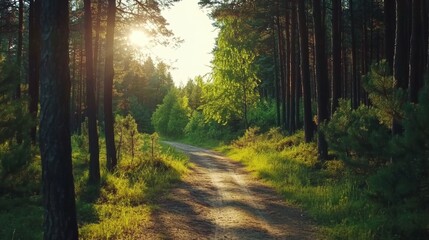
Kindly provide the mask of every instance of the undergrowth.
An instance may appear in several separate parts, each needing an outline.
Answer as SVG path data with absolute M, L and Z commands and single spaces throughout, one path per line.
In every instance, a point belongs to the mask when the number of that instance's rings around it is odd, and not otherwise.
M 142 145 L 137 159 L 124 151 L 114 173 L 108 173 L 104 167 L 101 168 L 101 186 L 94 186 L 88 185 L 88 173 L 89 157 L 86 146 L 87 140 L 84 136 L 73 136 L 72 141 L 73 153 L 72 153 L 76 193 L 77 213 L 80 239 L 137 239 L 139 226 L 148 221 L 152 210 L 156 207 L 155 202 L 165 191 L 187 171 L 188 158 L 184 155 L 167 146 L 163 146 L 156 142 L 152 153 L 152 144 L 147 142 Z M 40 190 L 41 169 L 40 157 L 36 156 L 19 174 L 10 175 L 0 183 L 0 239 L 41 239 L 43 235 L 42 225 L 43 219 L 43 211 Z M 100 139 L 100 165 L 105 166 L 104 140 Z
M 394 239 L 395 236 L 389 235 L 389 216 L 383 213 L 383 209 L 377 208 L 375 204 L 368 200 L 367 189 L 364 178 L 351 173 L 343 162 L 338 160 L 327 161 L 321 168 L 317 163 L 317 147 L 315 143 L 305 143 L 303 131 L 291 136 L 284 137 L 278 129 L 273 129 L 264 134 L 259 134 L 257 128 L 250 128 L 243 137 L 235 141 L 231 146 L 224 150 L 231 158 L 244 163 L 251 172 L 271 185 L 289 202 L 303 207 L 308 213 L 321 227 L 322 234 L 326 235 L 328 239 Z

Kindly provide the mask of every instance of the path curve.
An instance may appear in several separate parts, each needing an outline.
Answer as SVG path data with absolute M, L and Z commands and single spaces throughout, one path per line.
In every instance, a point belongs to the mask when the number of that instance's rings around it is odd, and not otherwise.
M 253 178 L 244 168 L 241 164 L 234 162 L 215 152 L 208 150 L 184 144 L 172 142 L 165 142 L 189 155 L 192 163 L 191 172 L 176 186 L 172 190 L 166 199 L 160 200 L 159 209 L 154 211 L 151 222 L 144 228 L 142 237 L 148 239 L 246 239 L 318 239 L 317 229 L 300 209 L 287 204 L 270 188 Z

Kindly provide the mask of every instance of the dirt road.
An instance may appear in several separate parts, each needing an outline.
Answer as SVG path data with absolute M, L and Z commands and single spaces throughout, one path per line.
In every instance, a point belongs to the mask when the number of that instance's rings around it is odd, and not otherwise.
M 319 239 L 316 229 L 300 210 L 285 204 L 275 192 L 249 175 L 240 164 L 232 161 L 212 151 L 174 142 L 167 143 L 188 154 L 193 165 L 191 172 L 185 179 L 174 188 L 167 198 L 161 201 L 159 209 L 154 212 L 153 219 L 144 231 L 142 238 L 159 239 L 273 239 Z

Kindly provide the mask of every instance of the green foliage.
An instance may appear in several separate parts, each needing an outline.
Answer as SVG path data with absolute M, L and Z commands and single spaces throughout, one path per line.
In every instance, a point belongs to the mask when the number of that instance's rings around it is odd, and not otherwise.
M 384 60 L 379 63 L 373 64 L 368 74 L 363 78 L 364 82 L 364 89 L 368 92 L 370 101 L 378 111 L 376 112 L 379 118 L 382 123 L 389 127 L 392 125 L 392 119 L 402 119 L 404 113 L 403 109 L 407 98 L 406 93 L 404 89 L 399 89 L 395 87 L 396 82 L 390 72 L 391 72 L 386 61 Z
M 321 128 L 328 142 L 330 147 L 338 157 L 359 171 L 367 172 L 385 164 L 390 158 L 388 154 L 389 144 L 386 140 L 390 138 L 389 130 L 385 125 L 381 124 L 377 116 L 377 111 L 375 108 L 362 105 L 354 110 L 350 107 L 350 101 L 341 100 L 337 110 L 333 115 L 331 119 L 327 124 L 323 124 Z
M 152 112 L 144 105 L 140 103 L 136 97 L 132 96 L 129 98 L 130 106 L 130 110 L 129 112 L 133 117 L 138 124 L 138 128 L 139 132 L 149 133 L 153 133 L 154 129 L 150 120 Z
M 231 133 L 231 129 L 228 126 L 222 125 L 212 120 L 206 120 L 203 114 L 198 111 L 194 111 L 188 123 L 185 128 L 185 134 L 187 138 L 192 140 L 191 143 L 200 143 L 206 141 L 230 141 L 233 137 Z
M 156 131 L 165 136 L 174 137 L 179 137 L 183 136 L 184 130 L 188 122 L 187 110 L 183 103 L 179 99 L 175 91 L 170 91 L 164 99 L 162 104 L 158 106 L 156 110 L 152 116 L 152 123 Z
M 3 239 L 42 239 L 43 235 L 41 226 L 43 219 L 43 211 L 41 207 L 41 200 L 40 196 L 24 197 L 20 197 L 0 196 L 0 225 L 2 226 L 0 229 L 0 238 Z
M 243 121 L 245 128 L 248 123 L 248 109 L 255 104 L 259 97 L 257 89 L 259 82 L 257 75 L 256 59 L 256 55 L 253 50 L 253 46 L 249 37 L 242 35 L 245 29 L 239 27 L 246 25 L 239 19 L 226 18 L 222 22 L 219 35 L 214 53 L 212 80 L 204 85 L 202 93 L 203 104 L 201 108 L 206 118 L 214 120 L 222 124 L 226 124 L 236 119 Z
M 30 129 L 34 124 L 30 116 L 27 112 L 26 99 L 16 99 L 14 96 L 15 89 L 18 82 L 15 78 L 17 69 L 16 65 L 5 63 L 0 58 L 0 102 L 1 106 L 0 111 L 0 178 L 17 172 L 26 166 L 31 161 L 31 146 L 29 136 Z
M 3 175 L 0 184 L 0 239 L 42 239 L 42 219 L 43 215 L 42 204 L 40 193 L 40 187 L 42 175 L 41 166 L 41 161 L 39 156 L 35 156 L 29 160 L 25 166 L 21 166 L 18 170 L 12 172 L 7 175 Z M 17 160 L 12 158 L 11 160 Z
M 393 89 L 394 83 L 393 78 L 389 76 L 384 62 L 374 66 L 366 79 L 366 87 L 374 107 L 361 106 L 355 110 L 351 110 L 348 102 L 341 102 L 340 106 L 330 122 L 322 128 L 333 151 L 354 170 L 363 171 L 367 174 L 367 180 L 363 186 L 367 186 L 366 193 L 366 201 L 378 209 L 377 213 L 379 217 L 374 236 L 379 239 L 427 239 L 429 222 L 428 212 L 429 194 L 429 148 L 427 142 L 429 135 L 429 128 L 427 124 L 429 120 L 429 98 L 427 86 L 423 91 L 417 104 L 406 104 L 405 91 Z M 393 118 L 400 120 L 403 127 L 403 133 L 392 136 L 386 126 L 390 126 Z
M 85 239 L 138 239 L 140 226 L 150 220 L 151 211 L 155 207 L 153 201 L 158 198 L 187 171 L 188 157 L 169 147 L 159 145 L 156 134 L 153 134 L 155 155 L 151 154 L 152 150 L 150 135 L 142 135 L 145 142 L 144 146 L 136 150 L 135 156 L 139 156 L 138 161 L 132 159 L 131 153 L 123 154 L 115 173 L 109 173 L 105 168 L 101 167 L 101 186 L 88 185 L 88 152 L 86 131 L 81 136 L 73 135 L 72 140 L 72 154 L 77 202 L 77 210 L 80 238 Z M 42 233 L 43 211 L 40 192 L 41 168 L 40 156 L 37 156 L 17 172 L 2 178 L 0 185 L 0 239 L 42 239 Z M 100 138 L 100 165 L 105 167 L 105 154 L 104 139 Z M 123 126 L 130 124 L 136 130 L 136 126 L 130 115 L 121 119 Z
M 186 85 L 183 89 L 181 89 L 182 94 L 188 99 L 188 104 L 190 109 L 193 111 L 197 110 L 201 105 L 202 92 L 203 80 L 201 76 L 197 76 L 194 80 L 189 80 Z
M 117 71 L 115 82 L 115 95 L 114 102 L 115 112 L 122 115 L 131 114 L 138 123 L 138 128 L 140 132 L 152 133 L 154 129 L 151 123 L 150 119 L 157 106 L 162 103 L 163 99 L 166 95 L 173 87 L 172 77 L 168 71 L 168 66 L 160 61 L 156 66 L 152 59 L 149 56 L 142 64 L 141 61 L 126 59 L 126 68 Z
M 132 161 L 136 158 L 141 158 L 141 151 L 143 144 L 143 140 L 141 135 L 138 130 L 137 124 L 134 118 L 129 114 L 125 117 L 118 115 L 116 115 L 115 120 L 115 124 L 114 128 L 116 136 L 115 141 L 116 148 L 118 157 L 116 158 L 121 159 L 125 156 L 130 156 Z
M 392 147 L 390 152 L 392 156 L 392 163 L 386 167 L 379 169 L 375 175 L 371 176 L 368 182 L 372 200 L 385 209 L 385 214 L 393 220 L 385 224 L 384 228 L 389 229 L 394 237 L 408 239 L 427 239 L 428 235 L 429 217 L 429 147 L 428 143 L 429 131 L 429 93 L 427 85 L 420 96 L 418 104 L 408 104 L 405 109 L 404 114 L 405 118 L 403 122 L 404 131 L 402 135 L 396 137 L 391 140 Z
M 249 109 L 249 117 L 248 115 L 249 126 L 255 126 L 260 127 L 262 131 L 266 131 L 275 126 L 276 124 L 276 108 L 275 103 L 276 102 L 272 101 L 261 100 L 256 103 L 253 107 Z
M 187 171 L 187 167 L 188 158 L 184 155 L 179 153 L 168 147 L 163 146 L 160 153 L 154 158 L 150 158 L 148 153 L 142 155 L 146 157 L 140 162 L 133 161 L 130 157 L 123 158 L 119 163 L 117 171 L 113 174 L 108 173 L 103 171 L 102 184 L 100 188 L 96 188 L 86 185 L 87 169 L 78 181 L 78 212 L 80 227 L 80 234 L 83 239 L 131 239 L 138 238 L 140 226 L 149 220 L 151 211 L 154 207 L 151 202 L 158 198 L 171 184 L 179 179 L 181 175 Z

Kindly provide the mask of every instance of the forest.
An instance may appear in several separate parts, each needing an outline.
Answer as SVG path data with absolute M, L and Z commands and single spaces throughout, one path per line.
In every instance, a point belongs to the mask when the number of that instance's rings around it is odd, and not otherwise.
M 173 141 L 216 150 L 241 164 L 256 177 L 274 189 L 286 202 L 302 209 L 317 226 L 319 239 L 429 239 L 429 46 L 429 0 L 199 0 L 199 7 L 208 11 L 218 31 L 209 74 L 195 77 L 182 86 L 175 85 L 169 64 L 137 50 L 128 40 L 130 28 L 144 29 L 158 45 L 180 45 L 180 41 L 169 28 L 169 24 L 162 14 L 162 10 L 174 6 L 179 0 L 1 0 L 0 5 L 0 198 L 0 239 L 143 239 L 146 225 L 160 208 L 158 201 L 187 176 L 192 174 L 196 164 L 188 156 L 165 142 Z

